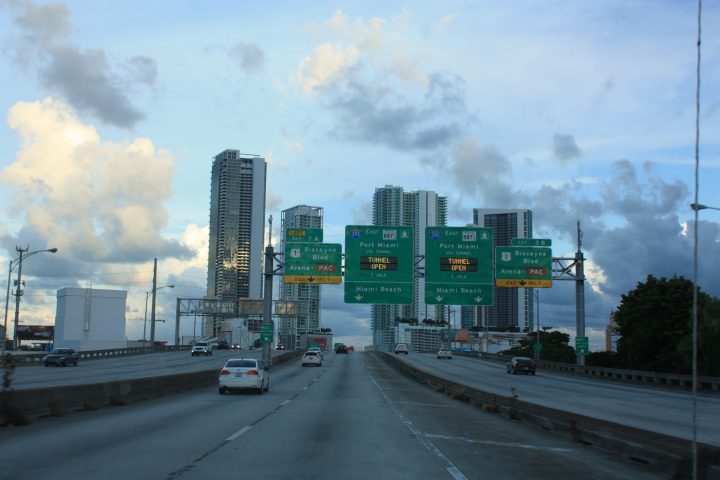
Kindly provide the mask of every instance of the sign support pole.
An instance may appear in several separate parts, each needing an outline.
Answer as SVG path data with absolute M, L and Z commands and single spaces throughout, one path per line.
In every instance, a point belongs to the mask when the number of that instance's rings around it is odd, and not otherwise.
M 265 328 L 273 331 L 272 310 L 273 280 L 273 267 L 274 249 L 271 243 L 272 227 L 272 216 L 269 217 L 269 225 L 268 244 L 265 251 L 264 278 L 263 313 L 263 320 L 262 324 Z M 271 348 L 272 342 L 263 342 L 262 347 L 262 357 L 263 361 L 267 367 L 271 367 Z
M 578 249 L 575 255 L 576 281 L 576 337 L 585 337 L 584 283 L 584 257 L 581 249 L 582 239 L 582 232 L 580 226 L 580 222 L 578 219 L 577 224 L 577 231 Z M 577 365 L 585 366 L 585 355 L 577 355 Z

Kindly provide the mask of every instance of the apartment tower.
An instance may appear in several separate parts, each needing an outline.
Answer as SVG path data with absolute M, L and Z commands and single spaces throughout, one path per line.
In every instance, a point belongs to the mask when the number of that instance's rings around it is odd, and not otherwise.
M 447 198 L 439 196 L 431 191 L 404 192 L 403 187 L 387 185 L 376 189 L 373 198 L 373 225 L 384 226 L 401 226 L 412 227 L 414 232 L 413 253 L 415 257 L 424 253 L 425 245 L 424 229 L 429 226 L 447 226 Z M 424 279 L 415 278 L 413 289 L 413 303 L 409 305 L 372 305 L 371 310 L 371 326 L 373 333 L 373 344 L 380 350 L 389 350 L 395 342 L 395 319 L 413 319 L 421 322 L 426 319 L 439 320 L 444 319 L 444 309 L 439 306 L 424 304 Z M 417 266 L 424 267 L 422 262 Z
M 494 287 L 494 305 L 487 307 L 468 307 L 476 310 L 476 325 L 485 327 L 490 330 L 505 331 L 517 329 L 519 331 L 533 331 L 533 290 L 522 288 L 504 288 Z M 473 224 L 480 227 L 493 228 L 493 248 L 500 246 L 510 246 L 512 238 L 532 238 L 532 214 L 531 210 L 513 209 L 482 209 L 478 208 L 473 210 Z M 466 317 L 467 312 L 465 310 L 462 316 Z M 467 324 L 467 320 L 462 323 Z
M 307 284 L 287 284 L 280 278 L 280 299 L 297 302 L 298 312 L 297 317 L 281 318 L 279 326 L 278 343 L 288 349 L 295 349 L 297 345 L 298 334 L 318 333 L 320 326 L 320 286 Z M 323 228 L 323 208 L 304 205 L 298 205 L 281 212 L 281 232 L 283 239 L 280 251 L 284 251 L 285 233 L 288 229 Z
M 251 298 L 260 299 L 262 295 L 262 274 L 267 165 L 264 159 L 255 155 L 242 154 L 236 150 L 226 150 L 213 157 L 211 181 L 207 297 L 216 299 L 235 300 L 242 298 Z M 204 335 L 213 335 L 219 330 L 219 320 L 209 317 L 204 327 Z

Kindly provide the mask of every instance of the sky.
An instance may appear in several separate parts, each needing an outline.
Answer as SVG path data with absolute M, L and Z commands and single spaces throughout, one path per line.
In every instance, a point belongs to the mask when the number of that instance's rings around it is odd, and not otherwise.
M 158 286 L 175 285 L 158 291 L 158 319 L 156 339 L 173 340 L 176 297 L 199 298 L 206 292 L 211 157 L 228 148 L 264 157 L 268 163 L 266 216 L 273 215 L 273 239 L 278 241 L 280 211 L 301 204 L 324 208 L 324 242 L 343 243 L 345 225 L 371 224 L 374 188 L 397 184 L 407 191 L 430 190 L 448 198 L 448 226 L 471 224 L 473 208 L 531 208 L 535 237 L 553 239 L 553 257 L 573 257 L 579 220 L 587 279 L 585 293 L 586 327 L 592 351 L 602 348 L 607 320 L 623 296 L 650 275 L 693 277 L 695 175 L 697 23 L 697 2 L 631 0 L 506 2 L 472 0 L 436 2 L 345 1 L 207 2 L 197 1 L 53 2 L 0 0 L 0 205 L 0 262 L 17 258 L 16 245 L 36 250 L 58 248 L 57 254 L 42 253 L 24 261 L 21 319 L 26 324 L 54 324 L 57 289 L 69 287 L 126 289 L 128 339 L 142 338 L 146 294 L 152 287 L 152 258 L 158 258 Z M 720 2 L 705 1 L 703 8 L 698 200 L 703 204 L 720 208 Z M 337 340 L 360 346 L 371 343 L 368 305 L 345 305 L 341 286 L 322 286 L 321 325 L 332 328 Z M 699 211 L 699 285 L 701 290 L 720 297 L 720 210 Z M 540 324 L 575 335 L 575 293 L 572 281 L 555 281 L 551 289 L 540 289 Z M 183 317 L 180 334 L 192 335 L 193 319 Z

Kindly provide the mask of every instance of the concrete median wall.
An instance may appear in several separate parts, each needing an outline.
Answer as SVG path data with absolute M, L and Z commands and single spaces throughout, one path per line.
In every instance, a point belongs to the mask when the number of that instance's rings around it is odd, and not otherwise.
M 568 374 L 584 376 L 590 378 L 671 388 L 692 389 L 692 375 L 610 368 L 604 367 L 570 364 L 544 361 L 540 360 L 538 367 L 540 368 Z M 698 391 L 707 392 L 720 392 L 720 377 L 698 376 Z M 481 352 L 454 352 L 455 355 L 472 357 L 503 362 L 509 361 L 511 356 L 499 354 L 493 354 Z
M 0 405 L 2 406 L 3 424 L 21 424 L 38 418 L 52 416 L 62 416 L 72 412 L 92 410 L 111 405 L 124 405 L 128 403 L 160 397 L 189 390 L 217 385 L 219 369 L 214 368 L 208 370 L 125 380 L 120 380 L 96 384 L 58 386 L 35 389 L 7 390 L 0 392 Z M 298 358 L 302 352 L 294 351 L 282 354 L 272 358 L 272 368 Z
M 647 464 L 653 468 L 670 474 L 668 478 L 683 478 L 691 470 L 691 441 L 572 413 L 541 406 L 526 402 L 514 395 L 502 396 L 450 381 L 410 365 L 390 354 L 378 352 L 373 352 L 380 358 L 402 373 L 430 387 L 436 391 L 445 393 L 459 400 L 469 402 L 491 412 L 501 413 L 514 421 L 524 422 L 581 443 L 601 449 L 634 461 Z M 720 448 L 698 443 L 698 459 L 704 473 L 700 478 L 720 478 Z

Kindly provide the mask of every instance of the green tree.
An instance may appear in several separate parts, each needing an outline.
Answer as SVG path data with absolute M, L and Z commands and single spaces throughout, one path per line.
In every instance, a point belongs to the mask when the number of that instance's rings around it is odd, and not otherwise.
M 542 349 L 540 356 L 542 360 L 566 363 L 575 363 L 576 357 L 575 351 L 573 347 L 569 346 L 570 336 L 564 333 L 556 331 L 549 332 L 545 331 L 540 331 L 540 338 Z M 533 345 L 536 343 L 536 334 L 534 331 L 529 337 L 520 341 L 520 346 L 503 351 L 503 354 L 523 356 L 534 357 L 534 349 Z
M 618 359 L 625 368 L 664 372 L 691 373 L 692 329 L 692 307 L 693 283 L 683 277 L 659 278 L 649 275 L 644 283 L 639 283 L 635 289 L 622 296 L 621 303 L 615 315 L 621 336 L 618 342 Z M 720 348 L 718 348 L 720 315 L 720 300 L 699 291 L 698 298 L 698 370 L 701 375 L 718 375 L 720 371 Z

